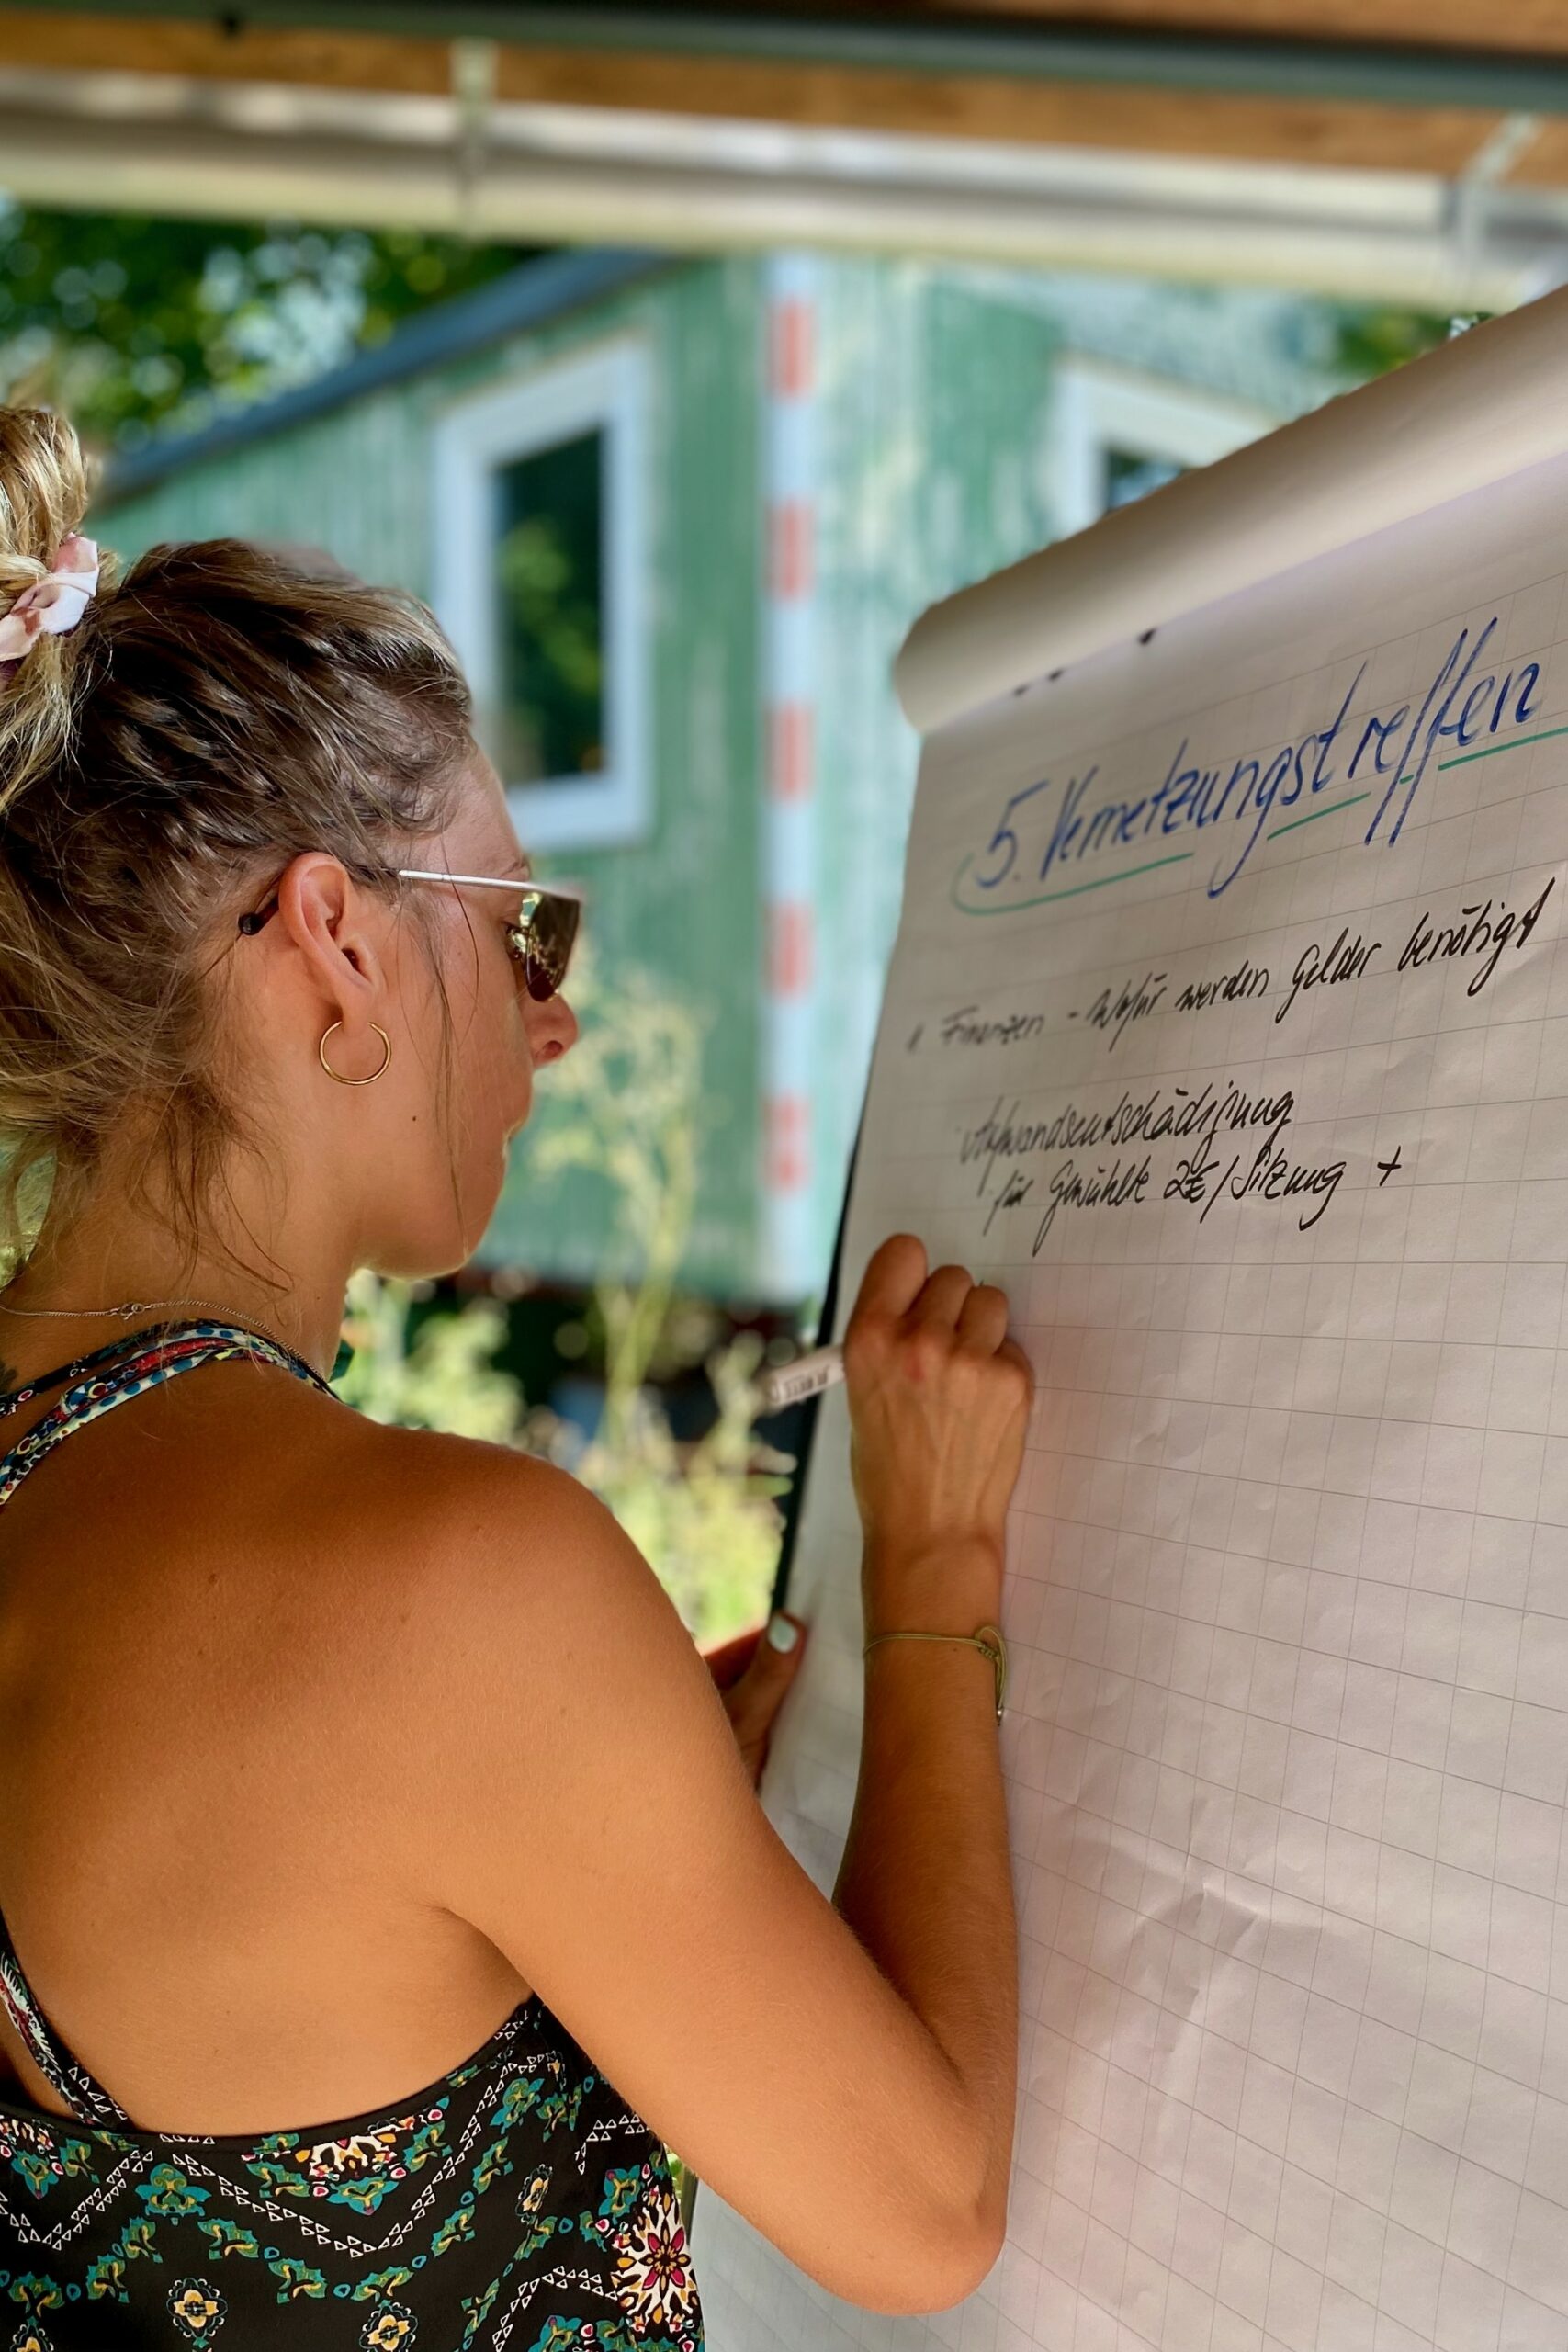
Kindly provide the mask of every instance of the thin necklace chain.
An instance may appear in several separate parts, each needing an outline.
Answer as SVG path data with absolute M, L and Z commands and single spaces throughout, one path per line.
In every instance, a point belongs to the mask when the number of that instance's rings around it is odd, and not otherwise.
M 253 1317 L 236 1317 L 232 1309 L 208 1299 L 186 1296 L 146 1301 L 131 1300 L 99 1309 L 20 1309 L 0 1299 L 0 1312 L 17 1317 L 29 1319 L 116 1319 L 128 1322 L 156 1308 L 179 1306 L 204 1308 L 210 1313 L 270 1340 L 291 1355 L 299 1352 L 275 1330 Z

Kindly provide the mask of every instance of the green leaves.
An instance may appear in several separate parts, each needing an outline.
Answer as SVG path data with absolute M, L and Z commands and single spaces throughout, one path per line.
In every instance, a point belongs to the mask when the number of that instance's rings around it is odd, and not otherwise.
M 522 1408 L 519 1384 L 492 1363 L 506 1333 L 502 1308 L 488 1302 L 474 1302 L 456 1315 L 432 1314 L 411 1334 L 412 1284 L 360 1272 L 350 1280 L 345 1329 L 354 1350 L 352 1361 L 333 1386 L 345 1402 L 382 1424 L 438 1430 L 493 1442 L 505 1442 L 514 1432 Z
M 468 290 L 517 264 L 528 249 L 403 232 L 321 231 L 293 223 L 220 223 L 128 214 L 33 210 L 0 201 L 0 399 L 43 398 L 66 410 L 88 440 L 102 447 L 133 448 L 161 429 L 188 429 L 308 378 L 384 339 L 402 319 L 431 302 Z

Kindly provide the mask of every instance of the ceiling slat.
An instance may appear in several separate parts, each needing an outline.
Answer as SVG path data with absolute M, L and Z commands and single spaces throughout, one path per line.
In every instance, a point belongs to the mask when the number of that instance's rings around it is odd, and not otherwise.
M 282 83 L 410 95 L 446 94 L 450 86 L 450 45 L 444 40 L 369 34 L 243 28 L 230 32 L 217 25 L 182 19 L 0 7 L 0 67 L 31 67 L 70 71 L 148 73 L 209 79 Z
M 989 17 L 1026 22 L 1119 25 L 1145 29 L 1316 40 L 1490 48 L 1538 54 L 1568 55 L 1568 8 L 1563 0 L 1508 0 L 1479 16 L 1473 0 L 903 0 L 901 5 L 869 11 L 885 18 L 903 17 L 929 23 Z
M 498 62 L 497 96 L 513 101 L 649 110 L 924 135 L 1078 146 L 1456 175 L 1468 165 L 1498 119 L 1490 113 L 1247 98 L 1077 83 L 1021 82 L 997 77 L 953 77 L 596 51 L 503 48 Z

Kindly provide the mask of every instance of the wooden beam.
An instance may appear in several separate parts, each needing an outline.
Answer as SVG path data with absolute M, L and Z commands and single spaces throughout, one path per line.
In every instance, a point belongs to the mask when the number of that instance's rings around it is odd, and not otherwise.
M 405 95 L 448 95 L 451 87 L 450 43 L 437 40 L 319 31 L 276 31 L 242 26 L 231 32 L 202 21 L 0 6 L 0 68 L 29 67 L 62 71 L 144 73 L 209 80 L 294 84 Z
M 1465 107 L 1418 108 L 978 74 L 951 75 L 824 64 L 514 44 L 498 51 L 497 96 L 502 102 L 550 104 L 910 134 L 1282 164 L 1459 175 L 1473 158 L 1499 118 Z M 296 85 L 342 90 L 449 95 L 451 44 L 427 38 L 242 28 L 231 33 L 202 21 L 0 7 L 0 66 L 158 74 L 198 80 Z M 1547 125 L 1514 176 L 1555 186 L 1568 179 L 1568 130 Z M 1245 9 L 1252 0 L 1088 0 L 1103 18 L 1122 7 L 1176 17 L 1177 8 Z M 1257 0 L 1282 16 L 1351 7 L 1387 12 L 1405 0 Z M 1086 0 L 1010 0 L 1021 11 L 1085 14 Z M 1568 46 L 1568 0 L 1516 0 L 1527 9 L 1554 13 Z M 968 0 L 942 0 L 949 17 Z
M 928 25 L 985 17 L 1045 24 L 1112 25 L 1151 32 L 1222 34 L 1257 40 L 1276 38 L 1343 43 L 1380 43 L 1490 49 L 1546 55 L 1568 55 L 1568 6 L 1563 0 L 1510 0 L 1479 14 L 1472 0 L 898 0 L 898 6 L 876 6 L 866 13 Z
M 1506 0 L 1479 17 L 1472 0 L 857 0 L 854 13 L 897 38 L 898 29 L 976 28 L 983 23 L 1080 30 L 1112 28 L 1168 39 L 1208 35 L 1254 42 L 1295 41 L 1348 48 L 1466 49 L 1514 55 L 1568 56 L 1568 0 Z M 0 6 L 0 64 L 77 65 L 423 92 L 445 87 L 446 40 L 344 29 L 270 29 L 236 9 L 231 31 L 213 17 L 62 9 Z M 738 28 L 779 13 L 767 0 L 693 0 L 716 17 L 730 17 Z M 835 14 L 825 0 L 816 0 L 824 17 Z
M 1560 187 L 1568 183 L 1568 124 L 1556 118 L 1541 120 L 1529 142 L 1504 177 L 1505 184 Z
M 1464 169 L 1497 121 L 1495 115 L 1457 108 L 1438 110 L 1254 98 L 1076 83 L 1025 82 L 998 77 L 962 77 L 618 52 L 513 47 L 500 52 L 496 96 L 504 101 L 632 109 L 871 130 L 1258 161 L 1426 172 L 1452 176 Z

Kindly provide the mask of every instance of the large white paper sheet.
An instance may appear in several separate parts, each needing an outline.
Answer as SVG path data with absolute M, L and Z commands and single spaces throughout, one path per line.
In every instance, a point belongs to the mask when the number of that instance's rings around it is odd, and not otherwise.
M 694 2233 L 713 2352 L 939 2345 L 1011 2352 L 1568 2352 L 1568 458 L 1455 500 L 953 721 L 928 741 L 846 1245 L 846 1297 L 880 1238 L 899 1227 L 1005 1285 L 1041 1384 L 1010 1539 L 1004 1615 L 1015 1668 L 1002 1737 L 1021 1943 L 1021 2092 L 1007 2252 L 969 2304 L 930 2321 L 861 2313 L 822 2293 L 705 2189 Z M 862 1680 L 857 1544 L 840 1400 L 820 1427 L 794 1597 L 815 1626 L 769 1773 L 768 1809 L 818 1883 L 830 1889 L 853 1796 Z

